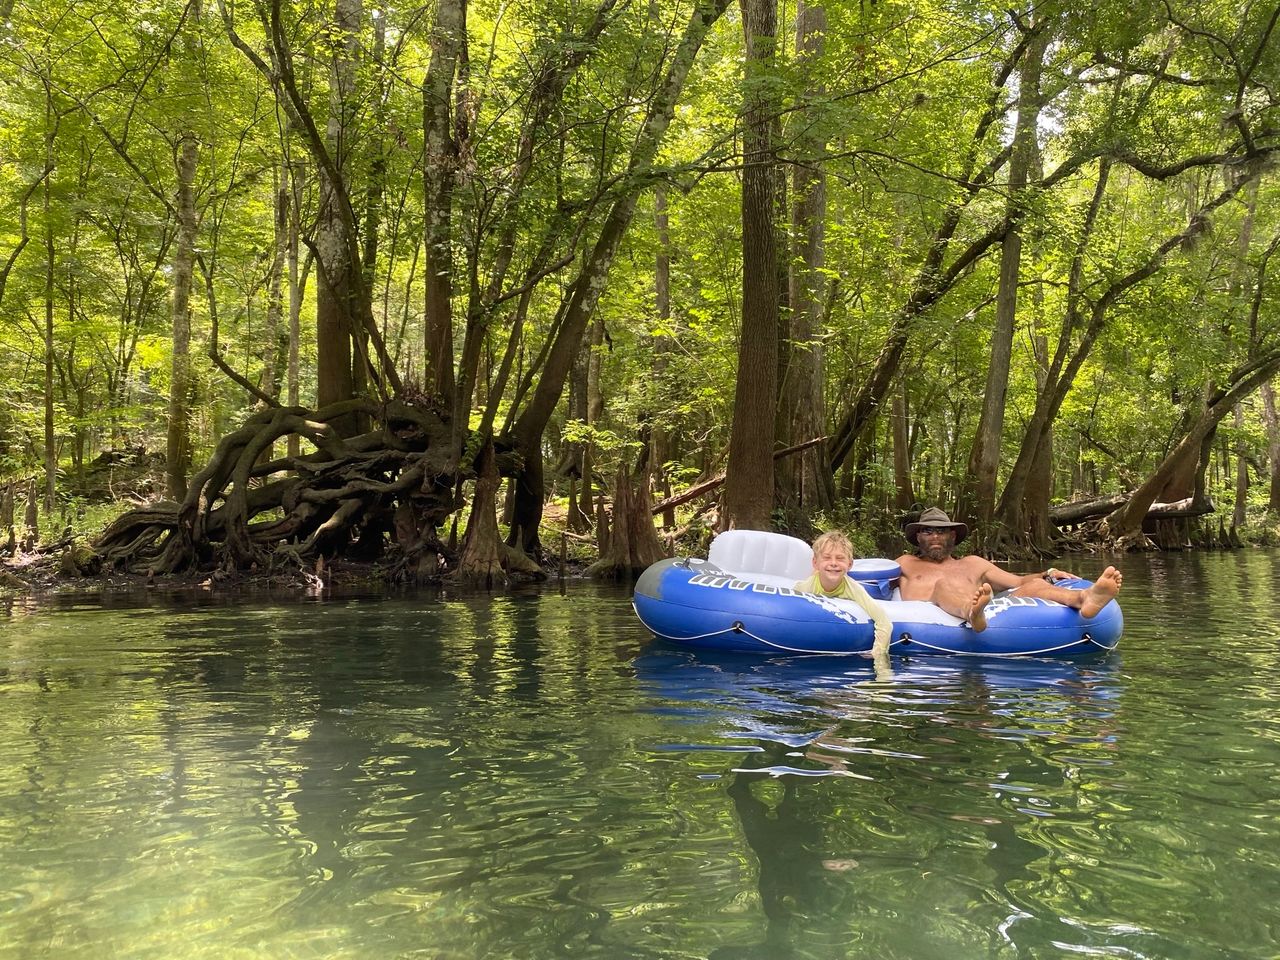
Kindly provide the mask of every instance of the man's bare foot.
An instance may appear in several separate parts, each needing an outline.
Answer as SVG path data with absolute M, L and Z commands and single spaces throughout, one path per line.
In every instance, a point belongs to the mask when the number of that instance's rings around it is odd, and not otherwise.
M 1093 585 L 1083 592 L 1084 597 L 1079 610 L 1081 615 L 1086 618 L 1096 616 L 1108 602 L 1118 594 L 1122 584 L 1122 574 L 1112 566 L 1108 566 Z
M 984 582 L 975 593 L 972 599 L 967 619 L 974 632 L 981 632 L 986 629 L 987 625 L 985 614 L 985 608 L 992 598 L 992 586 Z

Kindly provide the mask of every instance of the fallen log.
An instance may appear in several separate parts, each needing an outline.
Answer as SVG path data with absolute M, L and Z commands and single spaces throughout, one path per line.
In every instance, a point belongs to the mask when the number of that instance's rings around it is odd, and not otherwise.
M 1069 526 L 1107 515 L 1128 501 L 1129 494 L 1115 494 L 1107 497 L 1085 501 L 1078 501 L 1051 507 L 1049 511 L 1050 520 L 1057 526 Z
M 1069 503 L 1051 507 L 1049 512 L 1050 520 L 1059 527 L 1070 526 L 1106 516 L 1129 501 L 1130 494 L 1114 494 L 1106 497 Z M 1216 511 L 1215 505 L 1207 499 L 1196 505 L 1193 498 L 1186 498 L 1178 501 L 1153 503 L 1145 516 L 1149 521 L 1199 517 Z
M 1146 517 L 1153 520 L 1165 520 L 1177 518 L 1192 518 L 1204 516 L 1216 512 L 1216 507 L 1211 500 L 1206 499 L 1198 504 L 1194 502 L 1194 498 L 1189 497 L 1178 501 L 1153 503 L 1148 510 Z
M 651 508 L 652 515 L 656 515 L 662 511 L 682 505 L 712 492 L 724 483 L 726 475 L 722 473 L 714 477 L 696 484 L 679 493 L 654 503 Z M 822 436 L 774 452 L 773 459 L 777 460 L 811 448 L 830 438 Z

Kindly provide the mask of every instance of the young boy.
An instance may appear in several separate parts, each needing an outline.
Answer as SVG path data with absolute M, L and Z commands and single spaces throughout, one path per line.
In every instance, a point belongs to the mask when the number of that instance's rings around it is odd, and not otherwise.
M 794 589 L 801 592 L 854 601 L 868 614 L 874 624 L 875 634 L 873 653 L 878 655 L 887 652 L 892 634 L 892 624 L 882 607 L 870 597 L 862 586 L 847 576 L 854 560 L 852 545 L 846 536 L 838 531 L 828 531 L 817 538 L 813 545 L 812 565 L 815 573 L 809 578 L 796 583 Z

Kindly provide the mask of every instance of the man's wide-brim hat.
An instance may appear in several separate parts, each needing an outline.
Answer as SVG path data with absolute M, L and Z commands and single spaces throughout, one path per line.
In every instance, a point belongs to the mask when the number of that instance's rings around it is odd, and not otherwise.
M 967 537 L 969 530 L 966 523 L 951 521 L 947 514 L 937 507 L 932 507 L 925 510 L 921 515 L 919 520 L 908 524 L 905 529 L 906 540 L 916 545 L 919 533 L 926 529 L 953 529 L 956 533 L 956 544 L 962 541 Z

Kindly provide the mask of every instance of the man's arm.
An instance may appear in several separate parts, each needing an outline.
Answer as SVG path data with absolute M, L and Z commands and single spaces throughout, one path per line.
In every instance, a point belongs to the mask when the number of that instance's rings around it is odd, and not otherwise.
M 1000 591 L 1013 589 L 1030 582 L 1043 579 L 1044 575 L 1038 573 L 1022 575 L 1009 572 L 1003 569 L 991 561 L 981 560 L 984 565 L 979 579 L 991 585 L 994 591 Z

